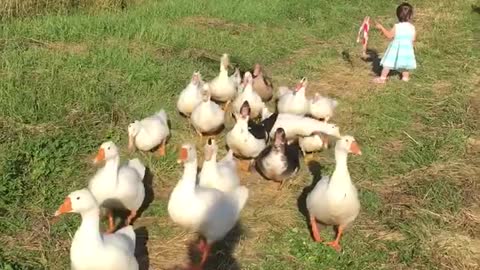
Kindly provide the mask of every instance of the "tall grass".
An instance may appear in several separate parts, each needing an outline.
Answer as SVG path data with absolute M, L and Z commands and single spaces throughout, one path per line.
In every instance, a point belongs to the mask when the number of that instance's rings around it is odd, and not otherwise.
M 2 0 L 0 3 L 0 18 L 3 20 L 18 17 L 22 17 L 35 16 L 47 14 L 65 14 L 74 10 L 80 9 L 89 11 L 108 10 L 114 10 L 123 9 L 128 5 L 139 0 Z

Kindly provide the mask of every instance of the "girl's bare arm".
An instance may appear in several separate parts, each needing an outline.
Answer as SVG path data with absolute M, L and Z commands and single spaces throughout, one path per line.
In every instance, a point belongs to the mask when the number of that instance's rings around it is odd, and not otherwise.
M 379 23 L 376 23 L 376 28 L 381 31 L 382 31 L 382 34 L 389 39 L 392 39 L 394 37 L 395 33 L 395 29 L 394 27 L 390 30 L 388 30 Z

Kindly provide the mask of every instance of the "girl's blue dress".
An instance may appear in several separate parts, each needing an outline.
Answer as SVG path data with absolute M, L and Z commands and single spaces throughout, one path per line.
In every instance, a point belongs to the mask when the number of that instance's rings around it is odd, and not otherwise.
M 415 36 L 415 27 L 411 23 L 407 22 L 398 23 L 394 26 L 395 30 L 395 34 L 394 38 L 390 43 L 387 49 L 382 58 L 381 63 L 382 66 L 393 70 L 412 70 L 416 68 L 416 61 L 414 52 L 413 43 Z

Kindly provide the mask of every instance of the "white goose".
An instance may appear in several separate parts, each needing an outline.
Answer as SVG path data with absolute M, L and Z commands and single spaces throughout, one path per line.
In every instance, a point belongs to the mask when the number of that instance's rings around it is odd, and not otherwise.
M 196 106 L 191 115 L 191 122 L 195 129 L 197 133 L 201 136 L 203 136 L 203 133 L 211 133 L 216 131 L 220 129 L 224 125 L 225 117 L 225 113 L 218 104 L 210 100 L 210 91 L 205 87 L 202 91 L 202 102 Z
M 305 95 L 305 91 L 307 84 L 307 78 L 303 77 L 300 81 L 295 88 L 296 89 L 290 90 L 285 87 L 280 87 L 279 90 L 277 107 L 279 113 L 286 113 L 300 115 L 302 116 L 308 113 L 309 109 L 309 102 Z
M 285 130 L 286 136 L 289 141 L 301 137 L 311 136 L 312 134 L 320 132 L 328 135 L 336 137 L 340 137 L 340 133 L 339 128 L 337 125 L 331 123 L 327 123 L 308 117 L 297 115 L 284 113 L 280 113 L 277 118 L 270 132 L 270 136 L 273 137 L 274 133 L 278 128 L 282 128 Z M 268 108 L 264 108 L 262 114 L 262 119 L 266 119 L 273 114 L 266 109 Z
M 250 107 L 250 118 L 253 119 L 257 118 L 261 113 L 265 105 L 262 99 L 258 93 L 253 90 L 253 78 L 251 72 L 246 72 L 244 76 L 243 90 L 235 99 L 233 103 L 233 109 L 234 113 L 239 113 L 241 108 L 245 101 L 247 101 Z
M 317 221 L 323 224 L 328 225 L 338 226 L 337 234 L 335 241 L 327 243 L 338 251 L 341 249 L 339 242 L 344 229 L 356 219 L 360 209 L 360 204 L 357 190 L 351 180 L 347 165 L 347 157 L 349 152 L 358 155 L 362 155 L 357 143 L 352 136 L 342 136 L 337 142 L 335 148 L 335 154 L 336 164 L 335 169 L 331 177 L 325 176 L 319 181 L 307 197 L 307 208 L 309 212 L 313 235 L 316 242 L 322 242 L 317 225 Z
M 310 112 L 309 112 L 314 118 L 328 122 L 331 117 L 333 116 L 334 111 L 338 104 L 339 103 L 335 100 L 327 97 L 322 96 L 318 93 L 315 93 L 314 97 L 310 100 L 310 103 L 309 108 Z
M 113 142 L 109 141 L 102 144 L 94 160 L 95 163 L 105 161 L 105 166 L 97 171 L 93 178 L 89 181 L 89 189 L 99 204 L 109 209 L 116 208 L 125 208 L 131 211 L 126 221 L 126 224 L 129 225 L 143 202 L 145 197 L 145 191 L 143 181 L 145 173 L 145 166 L 137 159 L 130 160 L 124 165 L 120 166 L 120 159 L 118 149 Z M 112 212 L 109 210 L 109 233 L 115 229 Z
M 88 189 L 82 189 L 71 193 L 67 196 L 64 202 L 55 213 L 55 217 L 65 213 L 78 213 L 82 216 L 82 221 L 73 238 L 70 251 L 70 256 L 72 269 L 79 270 L 138 270 L 139 266 L 134 256 L 136 236 L 132 226 L 127 226 L 115 232 L 114 234 L 102 235 L 99 230 L 99 219 L 100 209 L 94 197 Z
M 320 132 L 316 132 L 310 136 L 304 137 L 299 137 L 299 146 L 302 151 L 304 157 L 306 157 L 307 153 L 310 153 L 322 150 L 323 149 L 327 149 L 328 147 L 328 136 Z
M 233 152 L 230 150 L 224 158 L 217 162 L 217 155 L 218 147 L 214 139 L 209 138 L 205 146 L 205 157 L 199 177 L 199 185 L 203 187 L 214 188 L 224 192 L 229 192 L 235 190 L 239 186 L 240 182 L 239 176 L 238 176 L 236 163 L 233 158 Z
M 194 72 L 192 76 L 191 80 L 187 87 L 183 89 L 179 96 L 177 103 L 177 110 L 186 116 L 190 115 L 195 107 L 202 101 L 201 92 L 204 83 L 202 80 L 200 72 Z
M 200 267 L 203 267 L 208 257 L 212 243 L 224 238 L 229 231 L 234 227 L 247 200 L 248 196 L 248 189 L 242 185 L 230 193 L 225 193 L 213 188 L 207 188 L 196 186 L 197 172 L 197 159 L 195 146 L 188 144 L 184 144 L 181 148 L 178 161 L 184 163 L 184 172 L 182 177 L 175 187 L 170 196 L 168 207 L 168 211 L 171 218 L 174 222 L 187 229 L 198 232 L 203 236 L 199 248 L 202 253 L 202 257 Z
M 230 64 L 229 58 L 228 54 L 223 54 L 220 61 L 220 71 L 218 75 L 211 81 L 207 85 L 211 93 L 212 100 L 223 102 L 230 102 L 234 98 L 237 91 L 238 76 L 234 76 L 230 77 L 228 75 L 228 68 Z
M 168 126 L 168 121 L 166 112 L 163 109 L 153 115 L 143 119 L 140 121 L 136 120 L 128 125 L 129 145 L 129 149 L 133 150 L 137 148 L 143 151 L 149 151 L 158 146 L 158 153 L 161 157 L 165 155 L 165 146 L 167 139 L 170 134 L 170 130 Z

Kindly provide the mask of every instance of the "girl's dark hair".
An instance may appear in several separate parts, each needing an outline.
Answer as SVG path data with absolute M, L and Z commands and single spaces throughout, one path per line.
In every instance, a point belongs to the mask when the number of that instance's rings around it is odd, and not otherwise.
M 404 2 L 397 7 L 396 12 L 397 17 L 400 22 L 409 22 L 413 15 L 413 7 L 408 3 Z

